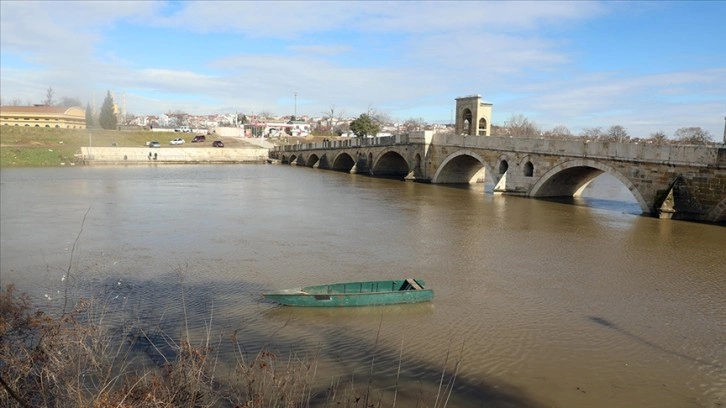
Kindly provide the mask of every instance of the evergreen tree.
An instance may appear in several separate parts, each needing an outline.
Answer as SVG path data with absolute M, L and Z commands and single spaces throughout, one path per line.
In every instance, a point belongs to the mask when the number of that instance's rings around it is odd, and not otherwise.
M 114 111 L 114 106 L 113 99 L 109 90 L 105 99 L 102 106 L 99 117 L 99 122 L 100 126 L 104 129 L 111 130 L 117 128 L 117 119 L 116 115 Z
M 360 138 L 361 137 L 374 136 L 380 131 L 380 125 L 373 120 L 368 114 L 361 114 L 357 119 L 353 120 L 350 124 L 350 130 L 353 131 L 356 136 Z

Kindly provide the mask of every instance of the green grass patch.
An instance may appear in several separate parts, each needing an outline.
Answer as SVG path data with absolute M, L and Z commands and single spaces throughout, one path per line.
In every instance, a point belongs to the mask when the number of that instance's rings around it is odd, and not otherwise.
M 166 133 L 154 133 L 142 130 L 120 131 L 97 129 L 65 129 L 43 128 L 15 127 L 1 126 L 0 131 L 0 167 L 39 167 L 67 165 L 75 161 L 75 154 L 80 153 L 81 146 L 100 146 L 143 147 L 148 140 L 157 140 L 164 145 L 179 135 L 172 132 Z

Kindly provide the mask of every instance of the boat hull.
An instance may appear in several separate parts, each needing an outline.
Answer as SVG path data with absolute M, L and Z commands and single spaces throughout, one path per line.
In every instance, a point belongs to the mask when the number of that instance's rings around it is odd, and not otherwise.
M 281 291 L 263 294 L 264 298 L 289 306 L 318 307 L 356 307 L 427 302 L 433 300 L 433 290 L 423 288 L 423 280 L 409 280 L 362 282 L 355 282 L 325 285 L 283 290 Z M 413 281 L 414 285 L 409 284 L 408 281 Z

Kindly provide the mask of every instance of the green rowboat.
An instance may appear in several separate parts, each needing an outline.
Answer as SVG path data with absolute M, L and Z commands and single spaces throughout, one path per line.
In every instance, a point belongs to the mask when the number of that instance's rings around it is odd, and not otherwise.
M 284 305 L 291 306 L 320 307 L 341 307 L 382 305 L 425 302 L 433 300 L 433 290 L 424 288 L 425 281 L 418 279 L 397 280 L 338 283 L 282 290 L 263 294 L 264 297 Z

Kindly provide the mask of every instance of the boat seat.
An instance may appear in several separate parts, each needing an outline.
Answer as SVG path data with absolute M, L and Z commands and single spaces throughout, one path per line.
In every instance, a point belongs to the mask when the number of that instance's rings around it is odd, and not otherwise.
M 410 279 L 406 279 L 406 281 L 413 289 L 418 290 L 423 290 L 423 289 L 414 279 L 408 278 Z

